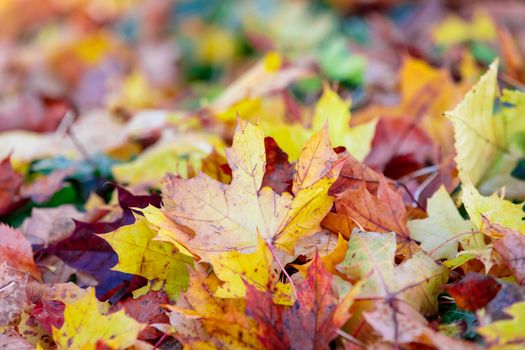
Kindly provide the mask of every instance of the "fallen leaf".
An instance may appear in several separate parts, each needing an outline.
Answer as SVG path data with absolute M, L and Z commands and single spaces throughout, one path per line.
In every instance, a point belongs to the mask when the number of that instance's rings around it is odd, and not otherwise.
M 25 288 L 27 283 L 27 275 L 9 266 L 6 262 L 2 261 L 0 265 L 0 327 L 13 326 L 18 323 L 20 316 L 27 302 L 27 296 Z
M 2 238 L 0 242 L 0 260 L 10 265 L 14 269 L 30 274 L 34 278 L 41 281 L 41 274 L 36 265 L 33 259 L 33 252 L 29 243 L 20 231 L 12 228 L 4 224 L 0 224 L 0 235 Z
M 168 323 L 169 319 L 163 308 L 161 306 L 169 303 L 169 299 L 166 293 L 159 291 L 149 291 L 149 292 L 135 299 L 131 298 L 128 298 L 115 304 L 110 307 L 109 312 L 112 313 L 123 309 L 126 314 L 142 324 L 150 325 L 156 323 Z M 151 326 L 148 326 L 140 332 L 138 338 L 144 340 L 155 339 L 162 335 L 157 329 Z
M 490 345 L 490 349 L 518 349 L 521 347 L 525 346 L 525 339 L 523 333 L 523 325 L 525 321 L 525 302 L 519 302 L 521 303 L 516 303 L 504 310 L 508 315 L 512 316 L 512 320 L 503 320 L 497 321 L 485 326 L 478 328 L 478 332 L 483 335 Z
M 166 179 L 162 190 L 166 213 L 176 221 L 194 230 L 196 234 L 194 238 L 185 243 L 188 248 L 197 254 L 205 261 L 210 261 L 212 255 L 231 250 L 243 252 L 253 251 L 257 244 L 258 233 L 267 241 L 291 253 L 297 239 L 320 231 L 320 222 L 333 203 L 327 193 L 330 186 L 335 180 L 339 171 L 335 164 L 325 177 L 314 179 L 301 179 L 301 184 L 307 183 L 309 187 L 302 186 L 293 199 L 289 193 L 277 194 L 267 187 L 261 188 L 265 167 L 265 159 L 264 138 L 261 129 L 246 122 L 239 120 L 232 147 L 226 152 L 233 175 L 232 183 L 228 186 L 200 173 L 194 178 L 187 180 L 170 177 Z M 309 154 L 319 138 L 327 137 L 326 130 L 312 138 L 305 148 Z M 330 169 L 331 149 L 328 149 L 326 155 L 328 163 L 321 166 Z M 306 165 L 300 161 L 296 167 L 306 169 Z M 248 222 L 245 219 L 248 212 L 251 218 Z
M 498 63 L 496 60 L 490 67 L 487 73 L 482 76 L 480 80 L 469 92 L 461 103 L 452 111 L 445 114 L 453 123 L 455 136 L 456 160 L 460 179 L 464 182 L 469 179 L 476 186 L 483 178 L 487 170 L 505 146 L 502 142 L 499 132 L 498 120 L 493 117 L 494 99 L 497 93 L 497 77 Z
M 361 228 L 368 231 L 389 232 L 393 231 L 402 237 L 409 238 L 409 232 L 407 226 L 407 214 L 401 194 L 387 183 L 386 179 L 382 178 L 377 189 L 377 195 L 368 191 L 366 183 L 362 182 L 360 186 L 356 189 L 349 189 L 337 196 L 335 204 L 337 213 L 345 214 Z
M 483 235 L 476 231 L 470 222 L 462 218 L 445 188 L 441 187 L 428 201 L 427 206 L 428 218 L 424 219 L 408 221 L 408 227 L 411 238 L 421 242 L 422 249 L 435 259 L 450 259 L 455 258 L 458 252 L 458 245 L 461 244 L 464 249 L 471 247 L 484 247 Z
M 98 341 L 101 341 L 112 348 L 119 349 L 124 349 L 133 345 L 139 333 L 144 327 L 144 325 L 125 315 L 124 311 L 122 310 L 112 314 L 107 314 L 107 304 L 101 303 L 96 299 L 94 289 L 90 289 L 85 295 L 70 304 L 66 304 L 64 312 L 64 324 L 59 328 L 53 328 L 53 339 L 60 348 L 75 349 L 96 349 Z
M 103 239 L 109 243 L 118 256 L 118 263 L 111 268 L 116 271 L 143 276 L 149 280 L 156 280 L 153 288 L 157 290 L 162 287 L 172 299 L 176 299 L 180 292 L 187 287 L 188 279 L 188 265 L 192 266 L 193 260 L 189 257 L 179 252 L 172 244 L 165 242 L 152 240 L 156 235 L 155 231 L 149 228 L 145 219 L 138 216 L 135 223 L 117 228 L 114 232 L 98 235 Z
M 82 219 L 84 215 L 77 210 L 73 205 L 66 204 L 53 208 L 32 208 L 31 217 L 27 218 L 23 223 L 21 229 L 24 235 L 32 245 L 42 245 L 46 247 L 50 244 L 55 243 L 67 238 L 75 230 L 75 225 L 74 220 Z
M 492 277 L 470 272 L 462 279 L 456 283 L 451 285 L 447 285 L 445 289 L 454 299 L 460 309 L 471 311 L 475 311 L 484 307 L 495 297 L 501 288 L 497 281 Z
M 416 253 L 409 259 L 396 266 L 394 262 L 396 249 L 396 241 L 394 233 L 379 233 L 354 230 L 350 238 L 348 249 L 344 261 L 336 268 L 352 281 L 366 280 L 363 286 L 361 295 L 368 298 L 372 297 L 383 298 L 389 300 L 394 297 L 405 301 L 415 309 L 426 315 L 434 314 L 437 310 L 437 296 L 448 279 L 448 270 L 437 263 L 427 255 L 421 252 Z
M 497 240 L 494 244 L 494 248 L 500 255 L 509 268 L 511 269 L 519 284 L 524 285 L 525 283 L 525 236 L 517 232 L 508 232 L 505 236 Z
M 6 156 L 0 163 L 0 215 L 4 215 L 8 213 L 19 198 L 18 192 L 22 185 L 23 181 L 23 176 L 17 172 L 12 168 L 10 158 Z
M 525 232 L 525 223 L 522 219 L 524 216 L 522 205 L 513 203 L 500 197 L 495 193 L 488 197 L 482 196 L 476 189 L 470 181 L 463 182 L 462 193 L 462 200 L 469 215 L 470 219 L 476 226 L 479 230 L 483 228 L 483 223 L 482 218 L 484 217 L 491 222 L 498 224 L 511 229 L 517 230 L 521 232 Z

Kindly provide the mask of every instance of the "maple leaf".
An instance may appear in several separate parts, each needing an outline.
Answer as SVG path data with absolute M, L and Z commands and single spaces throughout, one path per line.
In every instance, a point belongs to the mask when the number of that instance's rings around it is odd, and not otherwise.
M 330 341 L 337 336 L 337 329 L 348 319 L 347 311 L 353 300 L 354 294 L 339 306 L 337 298 L 332 288 L 332 276 L 325 268 L 320 257 L 316 255 L 308 269 L 306 277 L 298 287 L 298 297 L 292 308 L 285 308 L 275 304 L 270 293 L 262 292 L 251 286 L 247 286 L 247 292 L 246 296 L 247 304 L 246 313 L 258 322 L 258 337 L 262 344 L 268 349 L 328 349 Z
M 75 227 L 74 220 L 79 220 L 84 216 L 72 205 L 66 204 L 53 208 L 33 208 L 31 212 L 31 217 L 25 219 L 22 225 L 21 230 L 30 242 L 35 245 L 41 245 L 45 248 L 50 244 L 64 240 L 74 231 Z
M 516 303 L 505 309 L 505 312 L 513 318 L 509 320 L 503 320 L 497 321 L 485 326 L 478 328 L 478 332 L 486 338 L 490 345 L 490 350 L 519 349 L 525 347 L 525 338 L 523 332 L 523 325 L 525 322 L 525 302 Z
M 310 163 L 310 159 L 304 160 L 315 166 L 310 167 L 300 160 L 295 168 L 303 176 L 294 178 L 295 197 L 288 193 L 277 194 L 268 187 L 261 188 L 265 167 L 264 137 L 261 129 L 239 119 L 232 147 L 226 151 L 232 173 L 232 181 L 230 185 L 223 184 L 201 173 L 189 180 L 179 179 L 172 176 L 167 178 L 162 189 L 166 214 L 180 223 L 194 230 L 196 236 L 184 244 L 205 261 L 210 261 L 211 256 L 225 251 L 236 250 L 243 252 L 253 251 L 257 244 L 258 233 L 268 242 L 292 254 L 296 240 L 320 231 L 320 222 L 332 205 L 332 198 L 327 195 L 329 186 L 336 180 L 340 167 L 331 161 L 333 152 L 330 148 L 317 150 L 322 140 L 327 140 L 326 128 L 310 139 L 305 148 L 306 154 L 325 154 L 326 163 Z M 323 178 L 316 178 L 311 174 L 324 174 Z M 329 144 L 328 140 L 321 144 Z
M 373 120 L 350 128 L 351 115 L 350 114 L 350 103 L 340 98 L 338 94 L 327 85 L 325 85 L 323 93 L 316 105 L 312 122 L 312 126 L 313 130 L 320 130 L 328 120 L 330 139 L 335 146 L 344 146 L 349 153 L 358 160 L 363 160 L 370 151 L 372 139 L 374 136 L 377 120 Z
M 459 308 L 471 311 L 475 311 L 484 307 L 494 298 L 499 291 L 501 287 L 494 278 L 481 274 L 469 272 L 462 280 L 454 284 L 446 286 L 446 290 L 455 300 Z
M 480 348 L 475 344 L 449 337 L 437 332 L 430 327 L 425 319 L 413 309 L 408 306 L 401 303 L 393 307 L 385 303 L 380 303 L 376 305 L 375 310 L 364 314 L 365 319 L 382 338 L 382 340 L 393 343 L 399 348 L 399 344 L 416 343 L 426 345 L 441 350 L 458 349 L 479 350 Z
M 215 296 L 220 282 L 214 275 L 208 276 L 204 273 L 190 270 L 190 280 L 188 289 L 178 301 L 176 305 L 166 305 L 167 310 L 172 311 L 169 315 L 172 328 L 170 332 L 186 347 L 191 349 L 228 348 L 243 349 L 259 349 L 260 345 L 257 338 L 255 324 L 245 313 L 246 303 L 241 299 L 222 299 Z
M 0 261 L 7 263 L 13 268 L 30 274 L 34 279 L 41 280 L 41 274 L 33 259 L 33 252 L 30 244 L 21 232 L 4 224 L 0 224 L 0 237 L 3 237 L 0 241 Z
M 0 163 L 0 215 L 5 215 L 11 210 L 13 205 L 18 201 L 18 192 L 22 185 L 23 181 L 23 176 L 15 171 L 12 167 L 10 157 L 5 157 Z
M 394 233 L 379 233 L 354 230 L 350 238 L 348 249 L 344 261 L 338 265 L 338 270 L 346 275 L 352 281 L 357 281 L 366 278 L 361 295 L 368 297 L 374 296 L 388 299 L 394 297 L 405 301 L 424 314 L 434 314 L 437 310 L 437 296 L 448 277 L 447 269 L 439 265 L 432 259 L 422 252 L 418 252 L 409 259 L 395 267 L 394 263 L 396 248 L 396 241 Z
M 374 169 L 381 171 L 387 176 L 393 178 L 399 178 L 412 172 L 422 167 L 429 161 L 434 161 L 434 151 L 435 145 L 424 129 L 418 126 L 412 119 L 405 117 L 399 117 L 397 118 L 381 118 L 377 124 L 376 132 L 372 144 L 372 149 L 364 161 L 368 165 Z
M 39 301 L 33 308 L 31 311 L 31 317 L 35 319 L 48 333 L 52 333 L 52 327 L 58 328 L 62 327 L 64 320 L 63 313 L 64 315 L 65 303 L 55 300 L 44 300 Z
M 493 118 L 494 99 L 497 93 L 497 79 L 498 61 L 495 61 L 477 83 L 454 110 L 445 114 L 453 123 L 455 135 L 456 160 L 460 179 L 464 182 L 469 178 L 475 186 L 482 180 L 491 164 L 505 147 L 500 134 L 500 119 Z
M 469 247 L 484 247 L 483 235 L 474 231 L 476 231 L 470 222 L 462 218 L 445 188 L 441 187 L 429 200 L 427 204 L 428 218 L 424 219 L 408 221 L 408 227 L 411 238 L 421 242 L 422 249 L 435 259 L 439 259 L 443 258 L 450 259 L 455 258 L 458 252 L 458 244 L 460 243 L 465 250 Z
M 392 189 L 385 178 L 381 178 L 377 190 L 377 195 L 372 194 L 367 188 L 366 182 L 362 182 L 356 189 L 349 189 L 336 197 L 336 211 L 346 215 L 364 230 L 372 231 L 385 232 L 393 231 L 406 238 L 410 235 L 406 225 L 408 217 L 401 194 L 396 190 Z
M 290 192 L 293 180 L 293 166 L 289 163 L 287 154 L 281 150 L 275 141 L 270 137 L 266 137 L 264 140 L 265 144 L 266 160 L 266 167 L 264 176 L 262 182 L 262 187 L 267 186 L 271 187 L 274 192 L 281 194 L 286 191 Z
M 462 187 L 462 200 L 466 210 L 469 215 L 471 221 L 475 224 L 478 229 L 483 229 L 483 217 L 493 223 L 525 233 L 525 221 L 521 220 L 524 215 L 522 204 L 515 204 L 500 197 L 495 193 L 488 197 L 482 196 L 476 189 L 470 181 L 465 181 Z
M 162 179 L 167 172 L 172 172 L 184 178 L 192 176 L 201 166 L 201 160 L 210 153 L 214 146 L 220 148 L 224 147 L 222 141 L 216 137 L 209 135 L 203 135 L 197 132 L 187 133 L 170 133 L 165 130 L 161 138 L 152 146 L 143 152 L 135 159 L 129 162 L 112 166 L 112 172 L 116 180 L 120 183 L 126 183 L 134 185 L 147 183 L 153 186 L 159 185 Z
M 108 305 L 104 303 L 100 303 L 96 298 L 94 289 L 90 288 L 86 294 L 73 302 L 65 305 L 64 316 L 64 324 L 59 329 L 52 327 L 53 338 L 57 345 L 61 348 L 85 350 L 90 349 L 96 349 L 98 343 L 101 341 L 108 346 L 117 349 L 124 349 L 132 345 L 135 341 L 139 333 L 144 327 L 142 324 L 127 316 L 122 310 L 112 314 L 106 314 Z
M 160 291 L 156 292 L 151 290 L 136 299 L 128 298 L 111 306 L 109 310 L 110 313 L 123 309 L 127 315 L 133 318 L 142 324 L 163 323 L 168 323 L 169 319 L 161 305 L 169 303 L 169 299 L 166 293 Z M 141 331 L 138 337 L 140 339 L 154 339 L 160 336 L 161 334 L 156 328 L 149 326 Z
M 341 193 L 348 189 L 357 189 L 361 186 L 361 182 L 365 182 L 369 191 L 374 193 L 377 192 L 377 188 L 380 181 L 384 176 L 358 160 L 350 154 L 346 154 L 344 158 L 343 166 L 340 173 L 340 176 L 331 188 L 329 193 L 333 195 Z
M 154 290 L 163 287 L 171 299 L 175 299 L 178 295 L 180 291 L 186 288 L 188 281 L 188 275 L 187 264 L 191 265 L 193 261 L 190 257 L 181 253 L 171 244 L 166 242 L 152 240 L 158 234 L 148 226 L 146 220 L 141 217 L 137 217 L 136 222 L 130 225 L 123 226 L 112 232 L 98 236 L 108 242 L 118 255 L 118 262 L 112 269 L 118 271 L 142 276 L 150 280 L 158 280 L 154 285 Z
M 497 240 L 494 244 L 494 249 L 498 252 L 512 272 L 519 284 L 525 284 L 525 236 L 515 231 L 516 232 L 507 232 L 503 238 Z
M 27 294 L 25 288 L 28 280 L 25 274 L 8 266 L 6 262 L 2 261 L 0 265 L 0 328 L 18 323 L 20 315 L 27 302 Z
M 335 294 L 332 289 L 332 279 L 330 274 L 326 270 L 319 256 L 317 254 L 308 270 L 306 278 L 298 287 L 298 297 L 296 302 L 290 310 L 283 315 L 283 320 L 290 343 L 291 349 L 329 349 L 329 342 L 337 336 L 337 328 L 334 323 L 333 317 L 337 307 L 337 300 Z
M 261 126 L 268 135 L 274 138 L 277 142 L 289 156 L 293 160 L 298 158 L 305 142 L 317 131 L 321 129 L 328 121 L 328 126 L 330 138 L 334 146 L 344 146 L 356 159 L 363 160 L 369 152 L 377 121 L 373 120 L 369 122 L 352 127 L 350 127 L 350 102 L 347 102 L 340 98 L 338 94 L 325 84 L 324 93 L 316 104 L 311 128 L 305 128 L 298 124 L 290 125 L 279 122 L 262 122 Z
M 122 210 L 122 216 L 111 222 L 101 222 L 87 223 L 75 221 L 75 228 L 72 234 L 68 238 L 50 245 L 44 251 L 55 255 L 68 264 L 73 267 L 86 272 L 93 276 L 98 280 L 97 291 L 101 295 L 116 287 L 124 281 L 132 280 L 133 276 L 119 272 L 110 270 L 118 261 L 117 256 L 109 243 L 96 234 L 112 232 L 120 226 L 132 224 L 135 220 L 135 216 L 131 208 L 144 208 L 151 204 L 160 207 L 160 198 L 157 194 L 138 196 L 134 195 L 128 191 L 121 187 L 117 187 L 119 205 Z
M 291 285 L 279 282 L 279 271 L 272 266 L 273 256 L 263 239 L 259 237 L 259 240 L 256 251 L 247 255 L 236 251 L 225 252 L 217 255 L 212 258 L 212 266 L 217 277 L 224 282 L 216 291 L 216 296 L 223 298 L 241 298 L 245 297 L 246 291 L 245 283 L 255 286 L 258 290 L 268 291 L 272 293 L 275 300 L 284 304 L 290 304 L 291 294 Z

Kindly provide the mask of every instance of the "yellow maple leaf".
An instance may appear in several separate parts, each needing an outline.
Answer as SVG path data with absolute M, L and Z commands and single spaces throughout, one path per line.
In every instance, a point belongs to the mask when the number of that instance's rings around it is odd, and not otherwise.
M 162 138 L 153 146 L 147 149 L 143 152 L 135 159 L 129 162 L 116 165 L 112 167 L 112 172 L 116 180 L 120 183 L 125 183 L 133 185 L 147 183 L 155 186 L 160 184 L 161 180 L 167 172 L 171 172 L 184 178 L 187 178 L 195 174 L 201 167 L 202 160 L 212 152 L 214 146 L 221 149 L 223 145 L 220 139 L 207 135 L 203 135 L 198 133 L 176 134 L 171 134 L 165 133 Z
M 479 193 L 471 182 L 468 181 L 463 183 L 462 190 L 462 200 L 472 222 L 481 230 L 483 229 L 483 223 L 482 216 L 485 216 L 489 221 L 511 229 L 517 230 L 525 235 L 525 223 L 522 219 L 525 215 L 523 211 L 523 204 L 515 204 L 500 197 L 495 193 L 488 197 L 483 196 Z
M 105 344 L 115 349 L 124 349 L 133 345 L 139 333 L 146 326 L 125 315 L 124 309 L 112 314 L 106 314 L 109 304 L 100 302 L 96 299 L 94 289 L 90 288 L 87 293 L 75 301 L 65 306 L 64 315 L 64 323 L 60 329 L 53 328 L 53 338 L 59 349 L 80 350 L 96 349 L 97 342 L 101 341 Z
M 450 15 L 433 29 L 433 34 L 435 42 L 439 45 L 448 46 L 468 41 L 468 40 L 481 41 L 491 41 L 496 39 L 497 35 L 496 25 L 488 13 L 484 11 L 476 11 L 471 21 L 466 21 L 456 15 Z
M 515 303 L 504 311 L 514 318 L 507 320 L 500 320 L 485 326 L 478 328 L 478 332 L 484 336 L 489 342 L 491 350 L 517 350 L 525 348 L 525 336 L 523 327 L 525 323 L 525 302 Z
M 290 284 L 284 284 L 279 281 L 279 273 L 272 265 L 273 260 L 272 255 L 265 241 L 260 238 L 255 252 L 248 254 L 243 254 L 237 251 L 233 251 L 222 253 L 213 257 L 212 264 L 215 274 L 220 280 L 224 282 L 217 290 L 215 296 L 223 298 L 244 298 L 246 293 L 246 287 L 244 283 L 246 282 L 254 286 L 261 291 L 267 291 L 272 293 L 275 301 L 281 304 L 292 305 L 291 295 L 292 291 Z
M 188 289 L 176 305 L 169 305 L 165 307 L 172 312 L 169 316 L 172 330 L 178 340 L 188 349 L 260 349 L 260 342 L 257 336 L 257 328 L 255 322 L 245 314 L 245 299 L 218 298 L 215 293 L 219 287 L 220 282 L 214 274 L 209 276 L 201 272 L 190 270 L 190 281 Z
M 190 228 L 195 231 L 195 237 L 187 242 L 186 246 L 205 261 L 211 261 L 211 256 L 227 251 L 235 250 L 245 253 L 253 252 L 257 244 L 258 234 L 267 242 L 280 248 L 291 254 L 298 239 L 320 231 L 320 222 L 332 206 L 333 200 L 327 193 L 330 186 L 336 180 L 342 164 L 332 162 L 334 151 L 330 148 L 324 149 L 324 161 L 313 163 L 312 172 L 317 171 L 313 168 L 333 169 L 327 172 L 316 172 L 326 175 L 314 181 L 310 179 L 307 187 L 302 186 L 294 196 L 286 192 L 279 196 L 269 187 L 261 188 L 266 158 L 264 146 L 264 134 L 260 128 L 239 119 L 232 147 L 226 151 L 229 164 L 232 170 L 232 181 L 230 185 L 223 184 L 200 172 L 196 177 L 187 180 L 169 176 L 164 183 L 162 191 L 166 214 L 177 222 Z M 318 137 L 329 138 L 325 128 L 319 132 L 322 136 L 313 137 L 304 147 L 308 152 L 319 145 Z M 297 169 L 307 166 L 300 161 L 297 165 Z
M 350 127 L 351 114 L 350 109 L 351 102 L 342 100 L 340 96 L 327 85 L 325 85 L 323 94 L 317 103 L 315 109 L 312 126 L 313 131 L 320 130 L 328 120 L 330 140 L 334 146 L 344 146 L 349 152 L 353 156 L 361 162 L 370 151 L 371 144 L 375 131 L 377 120 L 373 120 L 369 122 L 358 125 L 354 127 Z
M 351 120 L 350 105 L 350 101 L 345 101 L 334 91 L 326 84 L 323 94 L 315 106 L 315 110 L 311 128 L 306 128 L 298 124 L 289 124 L 282 122 L 268 122 L 263 120 L 261 123 L 262 127 L 267 134 L 275 139 L 278 144 L 288 155 L 291 160 L 296 160 L 302 149 L 304 144 L 312 135 L 323 127 L 328 122 L 330 140 L 334 146 L 344 146 L 353 156 L 359 160 L 363 160 L 370 151 L 371 144 L 375 131 L 377 120 L 373 120 L 353 127 L 349 125 Z
M 388 297 L 395 295 L 426 315 L 437 312 L 437 296 L 448 279 L 448 270 L 437 263 L 431 258 L 422 252 L 415 253 L 411 258 L 396 266 L 394 262 L 396 253 L 396 238 L 394 233 L 378 233 L 353 230 L 344 261 L 338 266 L 338 270 L 346 275 L 353 281 L 366 280 L 362 288 L 362 295 L 368 297 Z
M 452 121 L 455 135 L 455 146 L 457 154 L 455 159 L 457 164 L 460 178 L 464 183 L 469 177 L 473 184 L 477 185 L 483 178 L 487 170 L 505 146 L 501 137 L 501 119 L 493 117 L 494 99 L 497 93 L 497 80 L 498 60 L 490 65 L 488 72 L 483 75 L 480 80 L 468 93 L 460 104 L 452 111 L 446 113 L 447 117 Z
M 458 244 L 461 242 L 463 249 L 473 246 L 480 247 L 485 247 L 482 234 L 473 232 L 476 231 L 472 224 L 468 220 L 464 220 L 459 213 L 454 203 L 450 197 L 446 189 L 442 186 L 428 201 L 427 208 L 428 218 L 424 219 L 408 221 L 408 227 L 411 238 L 421 242 L 422 249 L 435 259 L 440 259 L 444 258 L 449 259 L 455 258 L 458 252 Z
M 179 252 L 173 244 L 166 242 L 152 239 L 157 236 L 157 232 L 150 228 L 147 223 L 146 219 L 137 216 L 135 223 L 125 226 L 120 227 L 115 231 L 105 234 L 101 234 L 100 237 L 107 241 L 117 253 L 119 261 L 112 269 L 118 271 L 142 276 L 150 280 L 157 280 L 153 289 L 158 289 L 162 287 L 173 300 L 178 296 L 179 292 L 187 287 L 188 279 L 188 269 L 187 265 L 192 265 L 193 259 L 187 255 Z

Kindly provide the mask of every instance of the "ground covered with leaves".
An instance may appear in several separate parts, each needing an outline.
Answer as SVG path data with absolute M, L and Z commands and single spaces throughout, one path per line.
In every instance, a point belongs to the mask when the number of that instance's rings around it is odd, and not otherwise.
M 525 95 L 525 3 L 518 1 L 256 1 L 0 0 L 0 315 L 0 348 L 5 349 L 378 349 L 525 349 Z

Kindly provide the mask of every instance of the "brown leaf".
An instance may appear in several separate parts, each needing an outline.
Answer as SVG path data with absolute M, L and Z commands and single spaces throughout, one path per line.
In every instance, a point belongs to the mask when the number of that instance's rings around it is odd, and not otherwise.
M 347 154 L 344 161 L 343 166 L 338 179 L 332 186 L 329 193 L 331 195 L 339 194 L 349 189 L 358 189 L 361 185 L 362 181 L 366 183 L 366 188 L 371 192 L 376 192 L 379 182 L 384 176 L 366 165 L 360 162 L 351 155 Z
M 383 178 L 380 181 L 377 191 L 377 195 L 373 195 L 367 188 L 363 181 L 356 189 L 349 189 L 337 197 L 335 202 L 337 213 L 345 214 L 353 221 L 363 229 L 367 231 L 378 232 L 394 232 L 403 237 L 408 237 L 409 233 L 406 225 L 407 221 L 407 212 L 404 205 L 402 197 L 399 191 L 393 189 L 387 184 L 387 180 Z
M 0 343 L 3 350 L 33 350 L 35 347 L 29 343 L 17 332 L 13 329 L 8 329 L 0 334 Z
M 456 283 L 445 287 L 447 291 L 455 300 L 459 308 L 470 311 L 475 311 L 484 307 L 497 295 L 501 287 L 495 279 L 484 274 L 469 272 L 465 278 Z
M 7 265 L 3 260 L 0 266 L 0 327 L 18 324 L 20 315 L 27 302 L 27 295 L 25 289 L 27 281 L 27 275 Z
M 525 236 L 519 233 L 507 232 L 505 236 L 495 242 L 494 247 L 497 252 L 498 252 L 510 269 L 511 269 L 519 284 L 525 285 Z
M 397 179 L 414 171 L 424 166 L 427 161 L 433 160 L 434 152 L 434 142 L 422 128 L 418 126 L 416 122 L 410 118 L 382 118 L 377 125 L 371 151 L 365 160 L 365 163 L 374 169 L 382 171 L 384 175 L 394 179 Z
M 161 291 L 149 291 L 148 293 L 135 299 L 129 298 L 119 302 L 110 308 L 111 313 L 115 312 L 123 308 L 127 315 L 144 324 L 161 323 L 168 323 L 169 319 L 165 312 L 161 307 L 164 304 L 169 304 L 169 299 L 167 294 Z M 147 340 L 158 338 L 161 334 L 156 328 L 151 327 L 147 327 L 140 332 L 139 339 Z
M 31 246 L 21 232 L 4 224 L 0 224 L 0 261 L 5 262 L 13 268 L 30 274 L 34 278 L 41 281 L 41 275 L 33 259 L 33 254 Z
M 58 242 L 66 238 L 72 233 L 75 228 L 74 219 L 78 220 L 83 218 L 83 214 L 78 211 L 73 205 L 66 204 L 53 208 L 33 208 L 31 217 L 24 220 L 21 229 L 23 233 L 30 243 L 36 245 L 44 245 L 45 248 L 49 244 Z
M 18 199 L 18 192 L 21 186 L 23 181 L 23 176 L 14 171 L 11 165 L 9 157 L 3 159 L 0 163 L 0 215 L 8 214 L 12 207 Z
M 310 266 L 306 277 L 298 286 L 298 298 L 290 310 L 274 304 L 271 294 L 259 291 L 254 288 L 247 288 L 247 314 L 256 320 L 258 324 L 258 338 L 264 344 L 266 349 L 329 349 L 329 342 L 336 337 L 338 328 L 334 322 L 334 317 L 337 307 L 337 298 L 332 288 L 332 276 L 325 268 L 320 257 L 316 255 Z
M 399 348 L 399 344 L 418 343 L 417 349 L 424 345 L 441 350 L 460 349 L 477 350 L 481 349 L 475 344 L 455 339 L 444 335 L 435 331 L 429 327 L 425 318 L 407 305 L 402 303 L 392 306 L 385 303 L 376 303 L 376 309 L 372 312 L 365 313 L 365 318 L 370 325 L 380 334 L 383 340 L 395 344 L 395 348 Z
M 284 192 L 291 192 L 294 172 L 294 166 L 289 163 L 287 154 L 281 150 L 273 138 L 267 137 L 264 139 L 266 155 L 266 167 L 264 176 L 262 182 L 262 187 L 267 186 L 271 187 L 276 193 L 281 194 Z

